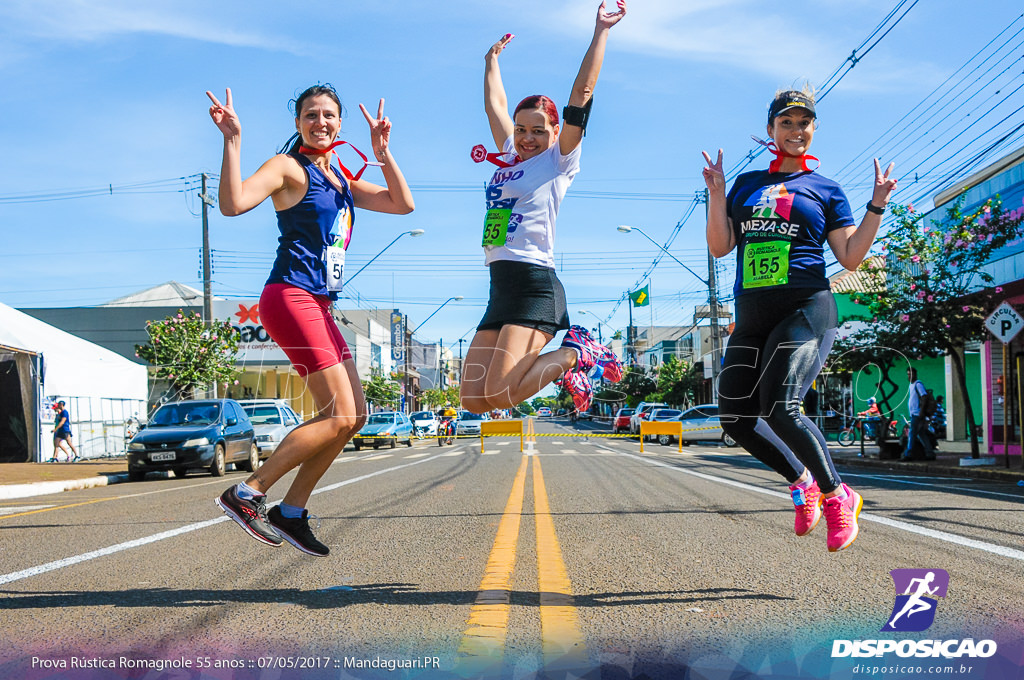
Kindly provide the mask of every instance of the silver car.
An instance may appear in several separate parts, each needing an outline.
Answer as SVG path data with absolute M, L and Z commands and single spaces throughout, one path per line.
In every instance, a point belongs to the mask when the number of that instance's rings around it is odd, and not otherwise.
M 411 448 L 414 435 L 412 423 L 406 414 L 399 412 L 378 412 L 370 415 L 362 428 L 353 438 L 351 442 L 356 452 L 364 446 L 372 445 L 375 450 L 385 443 L 391 448 L 395 448 L 400 439 Z
M 705 404 L 690 408 L 670 420 L 677 420 L 682 423 L 682 444 L 688 446 L 690 442 L 699 441 L 718 441 L 729 447 L 737 447 L 737 442 L 722 430 L 718 415 L 718 404 Z M 659 442 L 663 445 L 669 445 L 676 442 L 676 436 L 662 434 L 657 437 Z
M 239 400 L 240 404 L 253 424 L 256 435 L 256 442 L 259 452 L 259 458 L 263 460 L 269 457 L 288 433 L 302 422 L 301 418 L 283 400 L 271 399 L 256 399 L 254 400 Z
M 468 411 L 460 411 L 456 424 L 456 435 L 479 435 L 481 431 L 481 423 L 490 420 L 489 414 L 475 414 Z

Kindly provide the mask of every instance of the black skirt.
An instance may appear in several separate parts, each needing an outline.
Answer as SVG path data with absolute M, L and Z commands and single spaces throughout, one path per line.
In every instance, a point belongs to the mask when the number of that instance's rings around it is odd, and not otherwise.
M 490 293 L 488 307 L 476 330 L 494 330 L 506 325 L 516 325 L 537 329 L 553 337 L 558 331 L 568 329 L 570 325 L 564 289 L 553 269 L 534 264 L 505 260 L 490 263 Z

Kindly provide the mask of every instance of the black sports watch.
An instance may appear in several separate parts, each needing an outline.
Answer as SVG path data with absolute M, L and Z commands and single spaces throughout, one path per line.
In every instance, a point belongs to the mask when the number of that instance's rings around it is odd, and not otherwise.
M 866 209 L 870 212 L 875 214 L 882 215 L 886 212 L 884 207 L 878 207 L 871 203 L 870 199 L 866 205 Z

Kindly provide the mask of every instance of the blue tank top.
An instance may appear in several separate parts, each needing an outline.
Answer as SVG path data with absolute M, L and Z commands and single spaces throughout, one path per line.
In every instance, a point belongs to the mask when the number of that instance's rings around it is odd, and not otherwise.
M 305 195 L 296 205 L 276 213 L 281 233 L 275 262 L 266 284 L 284 283 L 296 286 L 315 294 L 337 299 L 338 293 L 327 290 L 325 256 L 328 245 L 347 248 L 354 222 L 354 204 L 348 181 L 339 176 L 345 191 L 339 191 L 306 156 L 299 154 L 288 154 L 301 164 L 307 175 L 308 187 Z

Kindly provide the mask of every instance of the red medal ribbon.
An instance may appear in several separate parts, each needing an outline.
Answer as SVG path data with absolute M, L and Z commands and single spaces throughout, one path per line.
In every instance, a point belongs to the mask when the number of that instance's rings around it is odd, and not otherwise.
M 516 154 L 512 154 L 512 162 L 507 162 L 501 159 L 502 156 L 510 155 L 510 153 L 488 153 L 485 146 L 479 144 L 474 146 L 471 152 L 471 157 L 474 162 L 479 163 L 486 161 L 490 162 L 500 168 L 507 168 L 512 167 L 523 160 Z
M 803 155 L 797 156 L 789 154 L 779 150 L 773 140 L 767 142 L 755 136 L 750 136 L 754 141 L 763 146 L 777 157 L 769 163 L 769 173 L 775 173 L 780 172 L 781 166 L 785 158 L 794 158 L 800 160 L 801 170 L 807 172 L 813 172 L 820 168 L 821 162 L 817 157 L 809 155 Z M 808 168 L 807 163 L 808 159 L 818 162 L 818 166 L 814 169 Z
M 368 161 L 367 156 L 360 151 L 357 147 L 346 141 L 336 141 L 326 149 L 313 149 L 303 146 L 299 146 L 299 152 L 303 154 L 312 155 L 321 155 L 331 153 L 335 158 L 339 167 L 346 178 L 350 181 L 359 180 L 367 166 L 371 165 L 375 166 L 382 167 L 383 163 Z M 353 175 L 341 161 L 340 157 L 334 149 L 342 145 L 349 145 L 354 152 L 362 159 L 363 165 L 358 172 Z

